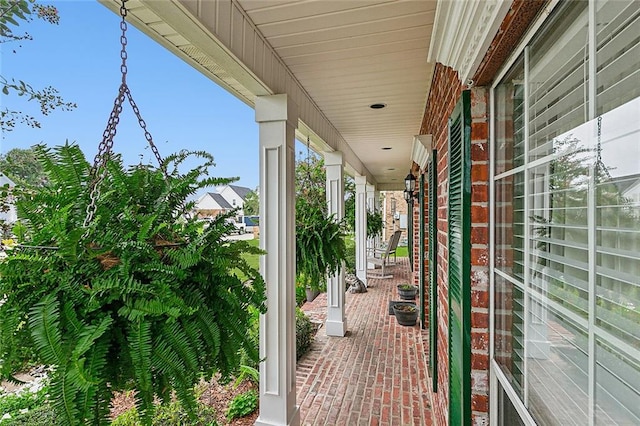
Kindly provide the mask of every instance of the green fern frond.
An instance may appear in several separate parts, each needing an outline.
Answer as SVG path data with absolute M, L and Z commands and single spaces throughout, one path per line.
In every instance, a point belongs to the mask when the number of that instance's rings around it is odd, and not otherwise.
M 130 353 L 135 376 L 138 384 L 137 391 L 136 404 L 139 413 L 145 423 L 150 425 L 151 417 L 153 410 L 153 395 L 151 369 L 152 339 L 151 336 L 151 323 L 139 320 L 131 323 L 129 337 Z
M 101 319 L 98 324 L 92 325 L 83 325 L 82 329 L 77 333 L 78 341 L 72 353 L 72 358 L 78 360 L 94 345 L 95 341 L 102 337 L 109 327 L 113 322 L 111 315 L 107 315 Z
M 60 326 L 60 320 L 59 303 L 54 294 L 48 294 L 38 303 L 31 310 L 29 314 L 29 321 L 30 327 L 34 341 L 41 352 L 45 361 L 50 364 L 59 365 L 63 364 L 65 361 L 62 348 L 62 340 Z
M 73 386 L 73 381 L 69 378 L 66 364 L 62 364 L 57 366 L 52 376 L 50 388 L 50 400 L 58 415 L 58 420 L 61 425 L 68 426 L 75 426 L 80 424 L 79 411 L 75 402 L 76 394 L 76 390 Z

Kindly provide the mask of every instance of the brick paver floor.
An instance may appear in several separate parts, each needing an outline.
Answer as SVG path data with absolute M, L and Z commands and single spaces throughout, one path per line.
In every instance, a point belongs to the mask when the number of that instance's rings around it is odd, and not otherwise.
M 397 324 L 394 316 L 388 314 L 388 301 L 398 300 L 396 284 L 409 282 L 408 258 L 398 258 L 398 264 L 389 270 L 395 276 L 391 279 L 368 279 L 369 288 L 367 293 L 357 294 L 346 293 L 346 311 L 348 332 L 345 337 L 327 337 L 323 325 L 319 330 L 311 350 L 297 362 L 297 400 L 300 407 L 302 425 L 391 425 L 395 426 L 416 425 L 432 425 L 432 416 L 430 406 L 429 381 L 427 371 L 426 330 L 421 330 L 419 325 L 412 327 L 401 326 Z M 306 303 L 303 309 L 314 321 L 323 322 L 326 314 L 326 294 L 322 294 L 313 303 Z

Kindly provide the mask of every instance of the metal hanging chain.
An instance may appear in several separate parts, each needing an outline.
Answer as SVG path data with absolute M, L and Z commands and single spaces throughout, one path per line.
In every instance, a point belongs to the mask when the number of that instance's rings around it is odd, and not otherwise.
M 157 148 L 153 142 L 151 134 L 147 129 L 146 123 L 142 117 L 129 89 L 126 81 L 127 73 L 127 50 L 126 52 L 127 40 L 126 33 L 128 26 L 126 21 L 127 11 L 125 4 L 127 0 L 123 0 L 120 9 L 121 20 L 120 24 L 121 34 L 120 40 L 121 44 L 121 73 L 122 77 L 121 82 L 117 96 L 114 101 L 114 106 L 110 114 L 106 128 L 103 133 L 102 140 L 99 145 L 97 154 L 94 158 L 94 162 L 90 177 L 90 201 L 86 209 L 86 216 L 83 226 L 86 228 L 93 219 L 96 209 L 96 201 L 100 196 L 100 185 L 106 175 L 106 163 L 111 155 L 120 115 L 125 98 L 127 98 L 149 145 L 166 179 L 168 178 L 167 170 Z
M 602 130 L 602 116 L 598 116 L 597 121 L 597 145 L 596 149 L 597 153 L 596 164 L 596 178 L 598 182 L 602 178 L 612 179 L 609 171 L 602 161 L 602 144 L 601 140 Z

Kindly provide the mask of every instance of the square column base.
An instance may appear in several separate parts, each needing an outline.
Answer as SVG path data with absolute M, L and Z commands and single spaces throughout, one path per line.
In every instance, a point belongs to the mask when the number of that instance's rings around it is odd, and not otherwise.
M 264 419 L 259 416 L 255 421 L 254 426 L 300 426 L 300 417 L 299 406 L 295 405 L 295 411 L 291 414 L 289 423 L 278 423 L 270 421 Z
M 328 320 L 325 323 L 326 336 L 344 337 L 346 333 L 347 329 L 347 325 L 346 320 L 342 321 Z

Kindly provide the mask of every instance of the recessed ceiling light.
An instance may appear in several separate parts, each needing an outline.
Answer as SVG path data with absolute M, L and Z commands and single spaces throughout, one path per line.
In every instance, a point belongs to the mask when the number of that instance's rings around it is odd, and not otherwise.
M 394 171 L 396 169 L 394 168 L 389 168 L 386 170 L 390 171 Z
M 382 103 L 375 103 L 369 106 L 371 107 L 369 108 L 374 109 L 382 109 L 386 107 L 386 104 Z
M 391 147 L 384 147 L 380 149 L 384 150 L 390 150 L 393 148 Z

